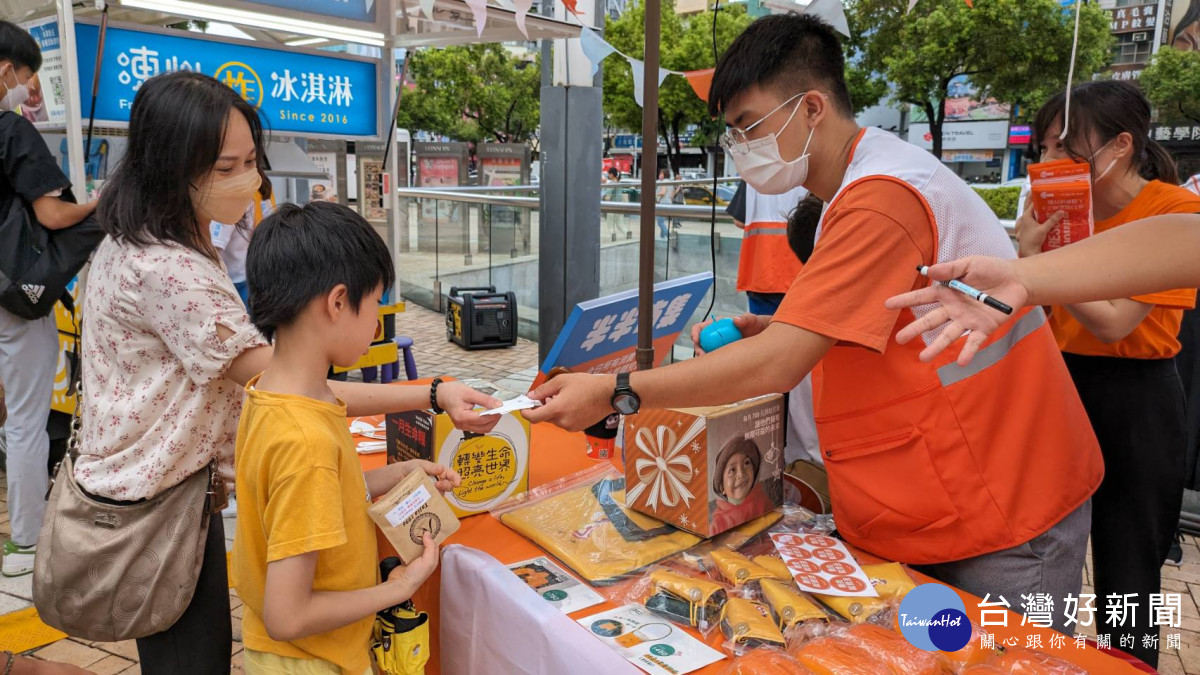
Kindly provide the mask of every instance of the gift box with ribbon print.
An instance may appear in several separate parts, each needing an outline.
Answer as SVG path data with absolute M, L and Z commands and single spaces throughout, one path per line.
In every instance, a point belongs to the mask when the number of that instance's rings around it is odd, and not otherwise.
M 626 419 L 624 443 L 628 507 L 708 538 L 775 509 L 782 501 L 784 409 L 782 396 L 772 395 L 725 406 L 684 409 L 650 409 Z

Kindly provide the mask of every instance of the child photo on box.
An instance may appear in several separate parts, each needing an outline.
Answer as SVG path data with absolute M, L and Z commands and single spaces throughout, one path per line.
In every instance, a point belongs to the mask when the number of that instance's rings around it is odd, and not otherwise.
M 724 446 L 717 456 L 710 474 L 713 478 L 713 493 L 717 498 L 710 503 L 714 533 L 727 530 L 773 509 L 775 504 L 768 496 L 766 482 L 775 482 L 774 490 L 779 491 L 778 480 L 767 467 L 763 467 L 763 456 L 754 440 L 734 438 Z M 765 479 L 759 482 L 760 476 Z

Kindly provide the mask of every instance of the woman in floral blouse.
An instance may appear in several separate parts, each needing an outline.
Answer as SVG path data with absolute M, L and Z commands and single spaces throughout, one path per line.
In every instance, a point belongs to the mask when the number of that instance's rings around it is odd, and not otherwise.
M 259 187 L 263 162 L 263 130 L 258 112 L 228 87 L 206 75 L 184 71 L 154 77 L 142 85 L 132 104 L 127 155 L 104 190 L 98 214 L 108 236 L 94 254 L 84 302 L 82 448 L 74 473 L 81 487 L 98 498 L 128 503 L 154 497 L 207 467 L 215 459 L 223 478 L 232 483 L 232 454 L 245 383 L 268 363 L 271 348 L 252 324 L 210 241 L 209 222 L 238 220 Z M 230 672 L 231 629 L 223 524 L 219 512 L 212 514 L 202 568 L 190 606 L 170 629 L 137 641 L 142 671 L 151 675 Z M 354 416 L 428 407 L 430 391 L 428 387 L 335 383 L 335 391 Z M 493 406 L 500 402 L 453 382 L 437 388 L 438 401 L 461 429 L 488 431 L 497 418 L 482 418 L 473 411 L 474 405 Z

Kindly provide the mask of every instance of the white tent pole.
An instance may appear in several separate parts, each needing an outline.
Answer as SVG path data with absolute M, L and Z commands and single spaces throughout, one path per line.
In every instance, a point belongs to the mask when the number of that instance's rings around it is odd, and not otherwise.
M 61 52 L 64 71 L 66 123 L 69 175 L 76 197 L 81 202 L 87 200 L 85 166 L 83 154 L 83 145 L 81 101 L 73 9 L 70 0 L 56 0 Z

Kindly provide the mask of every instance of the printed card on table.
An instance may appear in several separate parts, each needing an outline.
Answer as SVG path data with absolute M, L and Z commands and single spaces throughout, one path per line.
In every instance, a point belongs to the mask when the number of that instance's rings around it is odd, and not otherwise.
M 546 557 L 539 557 L 506 566 L 544 599 L 552 604 L 565 614 L 569 614 L 603 602 L 604 598 L 593 590 Z
M 641 605 L 633 604 L 580 619 L 579 623 L 628 661 L 651 675 L 683 675 L 723 659 L 724 655 L 691 636 L 680 628 L 654 614 Z
M 801 590 L 826 595 L 857 597 L 877 597 L 878 594 L 859 564 L 839 539 L 818 534 L 773 533 L 771 538 L 777 550 L 794 577 Z

